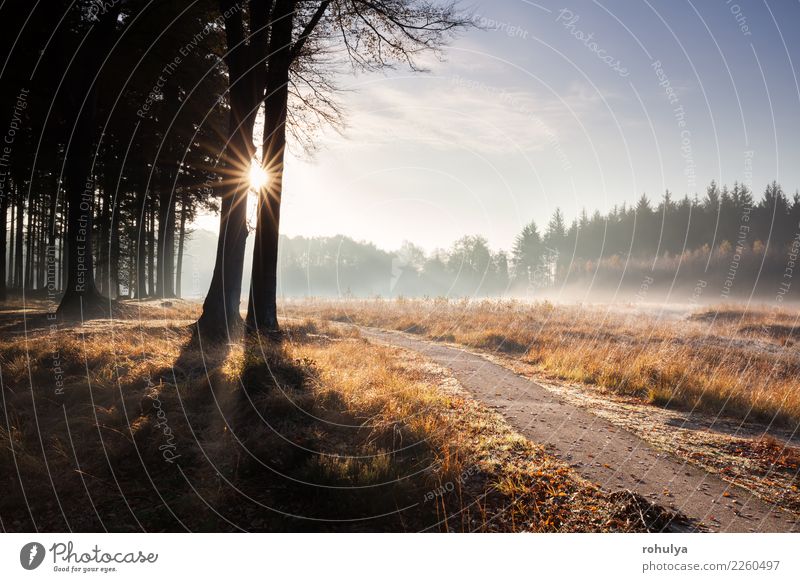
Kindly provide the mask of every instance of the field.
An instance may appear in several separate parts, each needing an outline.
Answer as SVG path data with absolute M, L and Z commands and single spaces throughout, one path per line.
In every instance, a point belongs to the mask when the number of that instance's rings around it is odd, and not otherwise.
M 259 341 L 256 337 L 211 346 L 192 336 L 191 324 L 197 314 L 197 305 L 181 302 L 122 303 L 115 307 L 114 319 L 60 325 L 47 318 L 45 304 L 5 305 L 0 320 L 0 376 L 2 380 L 0 525 L 4 531 L 648 531 L 677 527 L 677 516 L 627 491 L 603 492 L 539 445 L 519 436 L 500 415 L 469 396 L 446 371 L 410 351 L 369 343 L 355 330 L 324 322 L 322 310 L 285 323 L 282 341 Z
M 369 300 L 286 302 L 283 309 L 287 316 L 301 316 L 411 332 L 438 341 L 451 342 L 520 360 L 545 376 L 600 387 L 621 395 L 637 397 L 657 405 L 758 422 L 768 426 L 795 427 L 800 423 L 800 327 L 800 311 L 724 306 L 682 311 L 636 306 L 602 306 L 556 305 L 550 302 L 528 303 L 514 301 L 422 300 L 399 299 L 395 301 Z
M 402 299 L 394 301 L 368 300 L 284 302 L 285 317 L 304 315 L 351 325 L 392 329 L 434 341 L 463 347 L 535 381 L 552 391 L 559 399 L 589 411 L 634 434 L 656 449 L 699 467 L 775 506 L 800 515 L 800 442 L 797 431 L 800 420 L 800 352 L 797 348 L 797 311 L 731 305 L 698 309 L 676 306 L 652 309 L 639 305 L 558 305 L 547 302 L 419 300 Z

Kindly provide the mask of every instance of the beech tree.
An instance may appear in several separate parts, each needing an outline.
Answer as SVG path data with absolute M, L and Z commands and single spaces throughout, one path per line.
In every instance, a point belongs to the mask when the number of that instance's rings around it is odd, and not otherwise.
M 374 70 L 402 63 L 414 70 L 419 70 L 417 58 L 421 53 L 438 51 L 458 28 L 469 25 L 470 20 L 458 10 L 454 2 L 432 2 L 425 0 L 324 0 L 313 2 L 297 0 L 276 0 L 273 14 L 265 92 L 265 123 L 262 164 L 270 178 L 259 196 L 251 285 L 246 321 L 249 329 L 271 332 L 278 331 L 276 300 L 278 245 L 288 115 L 293 107 L 309 106 L 309 101 L 303 98 L 302 84 L 310 86 L 314 96 L 319 96 L 319 86 L 332 91 L 332 84 L 309 81 L 302 64 L 313 63 L 313 55 L 323 46 L 328 54 L 332 51 L 344 56 L 355 70 Z M 322 96 L 322 105 L 331 105 L 331 98 Z M 290 99 L 291 87 L 297 88 L 295 100 Z
M 224 17 L 227 48 L 224 58 L 229 74 L 228 100 L 229 104 L 228 132 L 220 169 L 224 179 L 220 186 L 220 226 L 215 265 L 209 290 L 204 301 L 202 314 L 197 323 L 199 332 L 212 337 L 227 334 L 236 329 L 242 321 L 239 311 L 247 230 L 246 221 L 246 204 L 249 187 L 248 173 L 255 150 L 253 139 L 253 129 L 258 109 L 264 96 L 269 19 L 273 8 L 273 0 L 252 0 L 236 3 L 231 0 L 220 0 L 220 11 Z M 243 4 L 249 18 L 246 25 Z

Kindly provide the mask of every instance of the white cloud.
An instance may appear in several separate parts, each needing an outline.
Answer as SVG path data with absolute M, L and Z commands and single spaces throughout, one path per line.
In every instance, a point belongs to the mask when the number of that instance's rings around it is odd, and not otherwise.
M 536 94 L 529 90 L 503 88 L 456 74 L 445 77 L 395 78 L 372 84 L 348 97 L 348 127 L 343 137 L 327 136 L 331 144 L 340 147 L 368 148 L 383 144 L 424 143 L 426 147 L 445 149 L 464 148 L 484 153 L 551 148 L 571 134 L 578 134 L 579 120 L 603 107 L 601 97 L 578 84 L 573 84 L 560 96 Z

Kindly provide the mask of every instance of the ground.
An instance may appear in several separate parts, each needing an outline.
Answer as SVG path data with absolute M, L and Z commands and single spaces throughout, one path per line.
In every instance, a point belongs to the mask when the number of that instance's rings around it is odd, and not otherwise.
M 116 304 L 112 318 L 67 324 L 50 318 L 46 303 L 5 304 L 0 319 L 0 378 L 2 382 L 0 523 L 4 531 L 657 531 L 700 527 L 676 514 L 629 491 L 607 491 L 596 486 L 543 447 L 519 434 L 504 417 L 467 393 L 448 369 L 411 350 L 372 342 L 354 328 L 328 324 L 320 317 L 286 321 L 282 341 L 253 339 L 211 344 L 191 336 L 198 306 L 186 302 L 155 302 Z
M 738 306 L 555 305 L 549 302 L 416 300 L 394 300 L 286 302 L 283 315 L 290 318 L 302 314 L 351 325 L 398 330 L 409 340 L 423 338 L 469 351 L 529 379 L 550 392 L 556 401 L 586 411 L 637 438 L 636 450 L 645 447 L 722 481 L 715 497 L 704 483 L 702 495 L 742 512 L 742 504 L 761 505 L 766 513 L 773 508 L 782 511 L 774 524 L 760 523 L 757 510 L 745 530 L 796 529 L 800 512 L 800 450 L 798 446 L 800 354 L 796 345 L 798 309 Z M 649 483 L 650 496 L 655 487 L 662 503 L 688 509 L 689 500 L 678 498 L 669 483 Z M 507 420 L 524 433 L 544 398 L 538 399 L 531 412 L 516 410 Z M 695 515 L 717 529 L 736 529 L 731 522 L 720 522 L 720 509 Z M 569 447 L 570 430 L 556 430 L 554 443 Z M 619 466 L 625 459 L 610 459 L 615 479 L 626 468 Z M 512 396 L 495 403 L 505 409 L 523 399 Z M 491 374 L 475 387 L 476 393 L 490 385 Z M 494 398 L 492 393 L 478 396 L 485 402 Z M 584 459 L 582 463 L 597 465 L 599 461 Z M 599 478 L 584 466 L 581 472 Z M 623 484 L 639 489 L 626 478 Z

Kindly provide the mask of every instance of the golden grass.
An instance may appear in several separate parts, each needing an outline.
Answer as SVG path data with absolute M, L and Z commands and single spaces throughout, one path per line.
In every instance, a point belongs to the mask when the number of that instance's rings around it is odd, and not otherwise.
M 93 321 L 81 326 L 28 328 L 27 334 L 4 319 L 0 355 L 3 400 L 0 418 L 0 486 L 0 518 L 6 531 L 90 531 L 227 531 L 240 529 L 268 531 L 635 531 L 662 528 L 670 518 L 633 497 L 608 496 L 578 478 L 571 470 L 513 431 L 500 417 L 464 394 L 449 374 L 410 352 L 368 344 L 355 333 L 341 332 L 311 320 L 287 327 L 283 343 L 247 341 L 230 345 L 203 345 L 192 341 L 185 323 L 196 314 L 196 306 L 180 303 L 170 306 L 121 306 L 119 311 L 142 319 Z M 649 523 L 641 522 L 643 507 Z
M 288 301 L 283 305 L 285 316 L 300 315 L 410 332 L 432 339 L 451 342 L 521 358 L 543 374 L 565 380 L 595 385 L 656 404 L 770 423 L 796 425 L 800 420 L 800 359 L 797 348 L 798 331 L 795 327 L 798 313 L 787 310 L 746 310 L 730 307 L 700 311 L 687 318 L 657 317 L 655 311 L 575 306 L 557 306 L 549 302 L 523 303 L 514 301 L 420 300 Z

